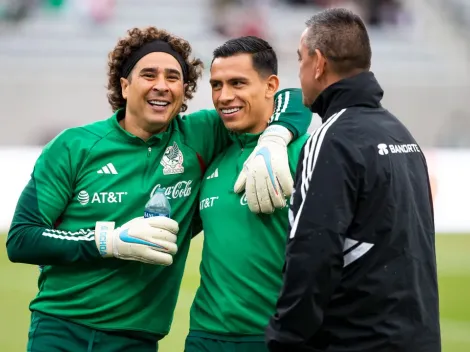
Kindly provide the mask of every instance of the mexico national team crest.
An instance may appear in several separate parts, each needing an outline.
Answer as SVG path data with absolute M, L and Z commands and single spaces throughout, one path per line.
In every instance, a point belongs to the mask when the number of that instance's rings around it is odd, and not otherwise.
M 167 147 L 163 156 L 160 163 L 163 167 L 163 174 L 166 175 L 184 173 L 183 160 L 183 155 L 176 142 L 174 142 L 172 146 Z

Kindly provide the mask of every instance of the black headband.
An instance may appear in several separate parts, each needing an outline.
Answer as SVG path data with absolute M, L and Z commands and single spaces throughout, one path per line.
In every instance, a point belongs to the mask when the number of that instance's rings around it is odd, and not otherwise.
M 125 60 L 123 64 L 121 73 L 121 77 L 127 78 L 134 67 L 140 59 L 149 54 L 153 52 L 163 52 L 167 53 L 171 55 L 177 60 L 181 67 L 183 75 L 183 81 L 187 83 L 188 75 L 188 68 L 185 61 L 181 55 L 172 48 L 170 44 L 164 41 L 160 40 L 156 40 L 147 43 L 135 51 L 131 53 L 129 57 Z

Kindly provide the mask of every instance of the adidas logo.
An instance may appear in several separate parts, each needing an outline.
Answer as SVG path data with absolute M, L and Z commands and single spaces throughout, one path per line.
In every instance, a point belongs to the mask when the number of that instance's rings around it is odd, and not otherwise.
M 218 176 L 218 167 L 211 175 L 206 178 L 207 179 L 217 178 Z
M 99 170 L 96 172 L 99 174 L 119 174 L 112 163 L 108 163 L 108 164 L 104 166 Z

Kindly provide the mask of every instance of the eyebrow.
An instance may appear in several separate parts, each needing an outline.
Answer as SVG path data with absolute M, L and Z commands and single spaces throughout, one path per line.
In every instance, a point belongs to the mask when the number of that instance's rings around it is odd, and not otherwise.
M 145 67 L 147 68 L 143 68 L 140 72 L 141 74 L 144 73 L 154 73 L 154 74 L 158 73 L 158 68 L 154 67 Z M 169 68 L 165 68 L 164 71 L 166 75 L 173 74 L 178 75 L 178 77 L 181 77 L 181 73 L 177 69 Z
M 233 77 L 227 80 L 229 83 L 233 83 L 235 81 L 240 81 L 245 82 L 249 81 L 249 79 L 244 77 Z M 210 79 L 210 84 L 216 83 L 220 83 L 222 81 L 218 79 Z
M 301 57 L 301 54 L 299 49 L 297 49 L 297 53 L 298 57 Z
M 167 68 L 164 70 L 167 75 L 172 74 L 178 75 L 178 77 L 181 77 L 181 73 L 177 69 Z

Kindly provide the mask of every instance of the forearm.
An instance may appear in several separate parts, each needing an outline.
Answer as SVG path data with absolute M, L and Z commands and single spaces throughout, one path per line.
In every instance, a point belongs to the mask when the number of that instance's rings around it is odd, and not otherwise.
M 6 245 L 9 259 L 13 262 L 40 265 L 70 265 L 79 262 L 89 262 L 98 260 L 102 260 L 95 243 L 93 230 L 82 230 L 75 232 L 48 229 L 40 226 L 29 225 L 22 223 L 13 223 L 9 233 Z
M 63 212 L 64 205 L 68 198 L 58 196 L 64 192 L 59 190 L 42 187 L 39 193 L 36 180 L 32 178 L 23 191 L 17 204 L 6 243 L 9 259 L 13 262 L 41 265 L 65 265 L 77 262 L 84 262 L 96 260 L 101 257 L 94 240 L 94 229 L 76 229 L 69 231 L 54 229 L 53 225 Z M 40 203 L 44 206 L 40 207 L 38 193 L 45 199 Z M 50 183 L 49 184 L 58 186 L 60 182 Z M 43 180 L 42 185 L 47 183 Z

